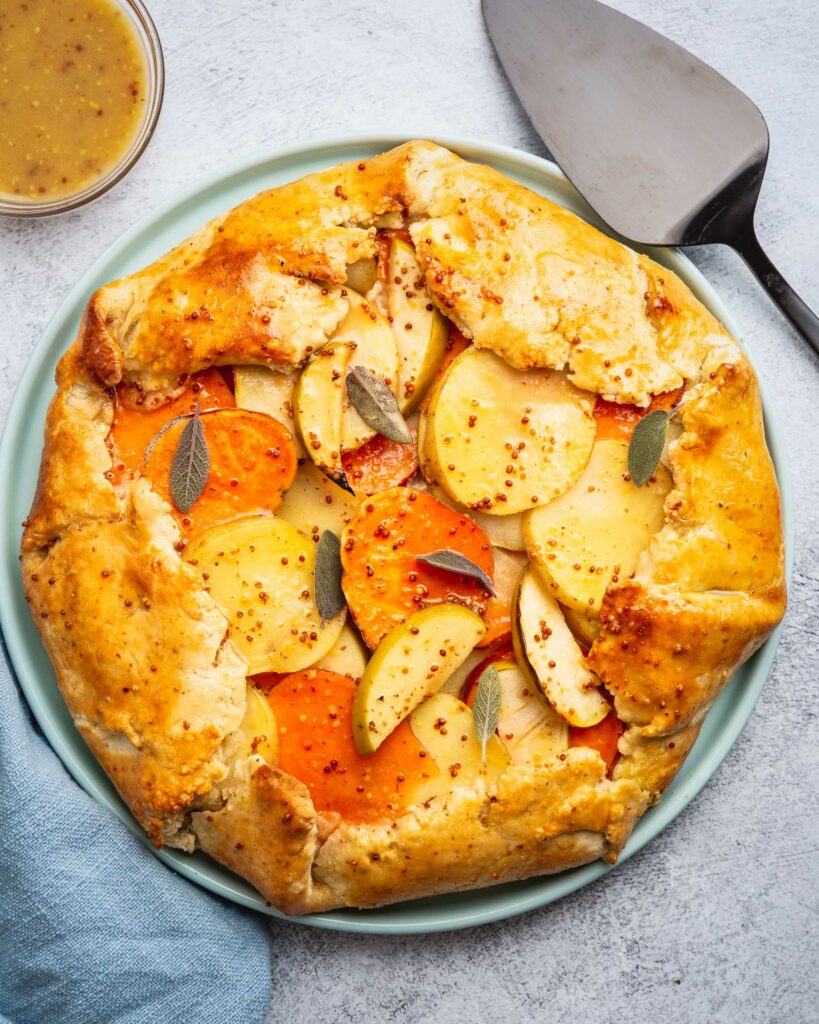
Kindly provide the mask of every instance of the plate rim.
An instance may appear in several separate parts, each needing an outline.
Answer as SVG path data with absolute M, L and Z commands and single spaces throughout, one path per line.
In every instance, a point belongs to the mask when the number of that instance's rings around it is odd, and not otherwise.
M 243 892 L 244 880 L 214 878 L 182 851 L 156 850 L 119 796 L 114 800 L 100 787 L 109 781 L 101 765 L 94 761 L 94 779 L 76 761 L 58 723 L 54 723 L 40 695 L 41 682 L 27 664 L 29 640 L 13 609 L 19 594 L 20 574 L 4 573 L 0 575 L 0 629 L 21 690 L 48 742 L 74 780 L 98 803 L 112 810 L 139 840 L 170 868 L 219 896 L 281 920 L 340 931 L 370 934 L 416 934 L 463 929 L 499 921 L 557 901 L 624 864 L 682 813 L 720 766 L 746 724 L 769 675 L 783 629 L 782 622 L 743 668 L 752 675 L 734 704 L 728 727 L 720 730 L 699 766 L 683 765 L 676 779 L 686 778 L 685 792 L 671 794 L 641 818 L 615 866 L 598 861 L 554 875 L 534 876 L 525 892 L 510 893 L 481 910 L 482 894 L 502 893 L 504 886 L 473 890 L 478 906 L 461 912 L 443 910 L 442 916 L 424 920 L 392 921 L 388 914 L 401 914 L 402 902 L 372 911 L 347 909 L 289 917 L 266 905 L 262 897 Z M 413 138 L 430 138 L 427 132 L 376 132 L 330 136 L 259 150 L 199 178 L 143 214 L 103 250 L 74 283 L 39 336 L 11 401 L 0 442 L 0 481 L 11 479 L 16 440 L 23 426 L 26 400 L 51 357 L 58 336 L 73 308 L 91 293 L 91 284 L 104 268 L 167 214 L 187 204 L 201 205 L 212 188 L 225 187 L 234 179 L 299 158 L 307 161 L 327 154 L 332 167 L 334 152 L 360 149 L 379 152 Z M 618 238 L 595 216 L 554 162 L 513 147 L 480 139 L 434 134 L 434 140 L 471 160 L 512 165 L 568 193 L 583 210 L 583 217 Z M 760 385 L 767 443 L 780 487 L 788 585 L 793 571 L 793 496 L 787 449 L 765 384 L 755 366 Z M 740 329 L 715 288 L 678 248 L 631 246 L 663 257 L 742 344 Z M 0 550 L 8 545 L 10 535 L 19 538 L 19 526 L 11 521 L 9 502 L 0 498 Z

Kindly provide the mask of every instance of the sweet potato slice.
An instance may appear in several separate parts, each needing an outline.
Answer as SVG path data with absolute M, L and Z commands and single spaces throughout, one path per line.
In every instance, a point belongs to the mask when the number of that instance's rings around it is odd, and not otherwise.
M 284 425 L 266 414 L 239 409 L 226 409 L 201 417 L 210 456 L 210 470 L 205 489 L 188 513 L 174 512 L 183 532 L 189 538 L 215 524 L 249 514 L 276 510 L 296 473 L 297 457 L 291 434 Z M 169 486 L 171 464 L 186 420 L 169 428 L 156 443 L 145 464 L 145 474 L 156 491 L 172 504 Z
M 413 794 L 420 783 L 438 771 L 405 720 L 385 740 L 374 754 L 365 757 L 358 753 L 353 740 L 352 713 L 357 684 L 349 678 L 327 670 L 309 669 L 287 676 L 267 692 L 267 697 L 273 709 L 279 729 L 279 768 L 299 779 L 307 786 L 316 809 L 321 813 L 338 815 L 347 821 L 363 822 L 396 817 L 413 801 Z
M 342 455 L 342 463 L 347 480 L 356 494 L 371 495 L 390 488 L 404 484 L 411 478 L 418 468 L 418 453 L 416 432 L 412 431 L 413 439 L 411 444 L 402 444 L 389 440 L 379 433 L 356 450 Z
M 417 561 L 417 556 L 448 548 L 465 555 L 492 577 L 493 569 L 492 546 L 484 533 L 468 516 L 455 512 L 424 491 L 398 487 L 383 492 L 365 502 L 358 514 L 346 527 L 342 536 L 343 587 L 352 615 L 368 646 L 374 650 L 382 638 L 416 610 L 449 601 L 462 604 L 483 615 L 491 595 L 478 581 L 459 574 L 435 568 Z
M 668 411 L 681 400 L 684 389 L 680 388 L 673 391 L 652 396 L 649 406 L 644 409 L 635 405 L 610 402 L 598 397 L 593 411 L 597 426 L 597 440 L 608 439 L 629 441 L 637 422 L 650 412 L 660 409 Z
M 612 707 L 608 715 L 595 725 L 585 728 L 570 726 L 569 731 L 569 743 L 571 747 L 586 747 L 597 751 L 606 764 L 607 771 L 610 772 L 618 755 L 618 741 L 624 730 L 623 724 Z
M 114 420 L 108 438 L 108 445 L 112 458 L 112 468 L 109 472 L 109 479 L 117 481 L 141 468 L 144 455 L 151 440 L 167 422 L 177 416 L 192 412 L 198 401 L 201 410 L 232 408 L 235 404 L 234 396 L 221 373 L 215 369 L 209 369 L 188 377 L 175 395 L 166 401 L 157 402 L 133 385 L 120 384 L 115 391 Z

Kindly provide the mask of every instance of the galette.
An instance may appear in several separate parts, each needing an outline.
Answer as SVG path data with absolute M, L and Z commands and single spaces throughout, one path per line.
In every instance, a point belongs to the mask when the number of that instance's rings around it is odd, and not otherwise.
M 757 380 L 739 345 L 676 275 L 488 166 L 476 165 L 431 142 L 418 141 L 260 193 L 211 222 L 151 265 L 91 295 L 76 340 L 61 360 L 47 421 L 39 484 L 21 542 L 25 593 L 74 723 L 155 845 L 202 850 L 249 881 L 273 906 L 289 914 L 376 905 L 561 871 L 600 858 L 614 863 L 637 821 L 672 782 L 721 689 L 782 618 L 786 597 L 779 491 L 765 440 Z

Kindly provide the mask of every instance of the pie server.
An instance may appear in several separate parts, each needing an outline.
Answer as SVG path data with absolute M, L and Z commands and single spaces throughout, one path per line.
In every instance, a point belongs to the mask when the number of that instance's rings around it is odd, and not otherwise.
M 754 213 L 767 161 L 769 136 L 763 116 L 751 100 L 708 65 L 662 35 L 595 0 L 482 0 L 484 17 L 497 54 L 516 93 L 548 149 L 584 198 L 615 231 L 637 244 L 689 246 L 722 242 L 736 249 L 778 307 L 815 351 L 819 352 L 819 320 L 785 280 L 762 249 L 754 230 Z

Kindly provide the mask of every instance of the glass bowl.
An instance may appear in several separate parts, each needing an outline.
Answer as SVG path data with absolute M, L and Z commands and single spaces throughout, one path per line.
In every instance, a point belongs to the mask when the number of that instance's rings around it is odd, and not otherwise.
M 141 124 L 122 156 L 106 173 L 77 192 L 40 201 L 24 200 L 17 201 L 8 197 L 0 197 L 0 215 L 27 217 L 45 216 L 65 212 L 89 203 L 106 192 L 128 173 L 144 152 L 155 130 L 163 100 L 165 75 L 162 48 L 155 25 L 141 0 L 113 0 L 130 19 L 143 53 L 146 66 L 146 102 Z

